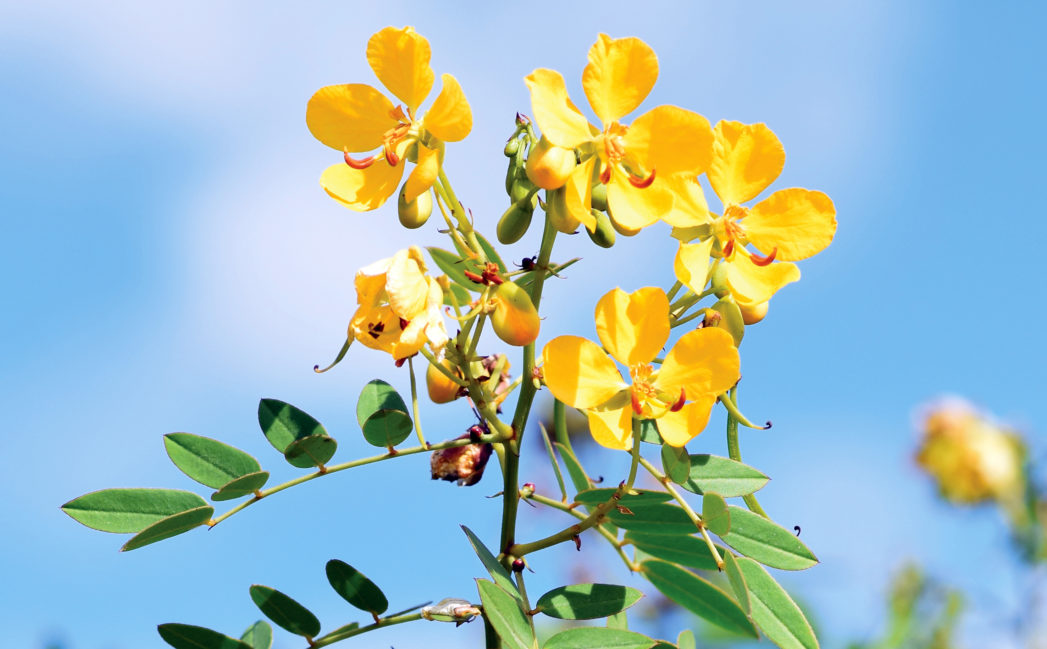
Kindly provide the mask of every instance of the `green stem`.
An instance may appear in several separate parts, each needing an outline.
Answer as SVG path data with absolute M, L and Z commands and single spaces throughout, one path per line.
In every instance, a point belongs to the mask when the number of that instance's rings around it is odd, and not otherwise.
M 614 548 L 626 566 L 630 571 L 635 572 L 639 569 L 637 564 L 631 560 L 624 550 L 625 543 L 621 541 L 601 524 L 592 528 L 607 540 Z M 537 494 L 533 494 L 528 498 L 531 500 L 559 510 L 569 514 L 580 520 L 584 520 L 587 516 L 566 504 Z
M 705 315 L 704 311 L 696 311 L 687 316 L 677 320 L 671 324 L 671 328 L 681 326 L 700 317 L 704 317 Z
M 729 407 L 726 429 L 728 452 L 730 459 L 741 462 L 740 448 L 739 443 L 738 430 L 739 420 L 729 411 L 733 408 Z M 763 509 L 754 494 L 748 494 L 742 498 L 749 510 L 765 518 L 770 519 L 768 515 Z M 736 396 L 737 386 L 730 391 L 729 395 L 725 398 L 721 395 L 721 401 L 733 407 L 734 412 L 737 412 L 737 405 Z
M 515 573 L 516 577 L 516 582 L 517 588 L 521 596 L 525 611 L 531 612 L 531 605 L 529 601 L 526 589 L 522 570 Z M 530 626 L 532 634 L 535 632 L 533 615 L 529 613 L 526 617 Z
M 345 639 L 385 627 L 423 619 L 420 613 L 412 613 L 398 616 L 394 616 L 380 619 L 375 623 L 365 626 L 340 632 L 336 631 L 332 633 L 314 640 L 310 645 L 310 649 L 315 649 L 326 646 Z
M 469 220 L 461 203 L 458 199 L 442 167 L 441 167 L 436 186 L 447 203 L 458 224 L 457 229 L 465 236 L 470 250 L 476 254 L 481 264 L 489 261 L 480 245 L 475 232 Z
M 553 406 L 554 426 L 554 430 L 557 441 L 562 444 L 565 448 L 573 453 L 573 449 L 570 440 L 567 427 L 565 405 L 556 398 Z
M 413 367 L 413 357 L 408 357 L 412 402 L 412 407 L 414 418 L 414 425 L 419 441 L 422 446 L 428 447 L 423 433 L 420 419 L 419 404 L 415 373 Z
M 674 283 L 667 293 L 666 292 L 667 299 L 671 301 L 681 289 L 683 286 L 681 282 L 677 280 Z
M 668 478 L 645 459 L 641 458 L 640 462 L 649 473 L 664 486 L 667 491 L 678 503 L 698 529 L 707 545 L 720 571 L 724 569 L 724 563 L 708 532 L 701 516 L 694 511 Z

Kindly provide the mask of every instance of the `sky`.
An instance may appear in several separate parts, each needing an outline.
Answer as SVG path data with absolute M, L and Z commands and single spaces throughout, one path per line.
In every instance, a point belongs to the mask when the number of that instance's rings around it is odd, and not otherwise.
M 412 233 L 397 227 L 392 207 L 356 214 L 330 201 L 316 181 L 336 156 L 305 129 L 305 103 L 316 89 L 332 83 L 376 83 L 363 55 L 368 36 L 386 25 L 412 25 L 432 43 L 434 70 L 457 76 L 475 113 L 471 137 L 448 149 L 446 171 L 482 230 L 491 234 L 504 206 L 502 144 L 530 102 L 522 78 L 537 66 L 560 70 L 579 104 L 586 52 L 599 33 L 641 36 L 659 55 L 661 77 L 642 109 L 671 102 L 716 120 L 765 121 L 781 139 L 789 157 L 775 188 L 798 186 L 825 191 L 835 202 L 840 227 L 832 247 L 801 265 L 803 280 L 782 290 L 743 344 L 742 407 L 756 420 L 774 420 L 773 430 L 743 432 L 742 457 L 774 478 L 760 499 L 782 525 L 797 525 L 822 564 L 782 580 L 817 612 L 826 648 L 876 631 L 890 574 L 910 558 L 938 578 L 974 593 L 964 632 L 972 642 L 996 637 L 1016 603 L 1016 571 L 994 512 L 944 507 L 911 461 L 919 405 L 946 394 L 962 395 L 1021 430 L 1041 455 L 1045 297 L 1041 247 L 1047 233 L 1036 193 L 1044 169 L 1043 8 L 1034 2 L 992 6 L 940 2 L 650 3 L 353 3 L 16 3 L 0 0 L 0 216 L 8 246 L 1 257 L 0 392 L 8 430 L 0 465 L 1 644 L 34 649 L 58 638 L 70 649 L 160 647 L 155 624 L 177 620 L 237 634 L 260 616 L 246 593 L 252 582 L 274 586 L 311 606 L 329 630 L 355 618 L 325 582 L 322 564 L 335 557 L 357 566 L 387 591 L 394 609 L 448 596 L 472 597 L 480 568 L 457 527 L 464 522 L 488 540 L 498 533 L 497 470 L 472 489 L 430 482 L 424 456 L 332 476 L 286 492 L 215 527 L 121 555 L 122 538 L 87 530 L 60 513 L 59 505 L 87 491 L 116 486 L 194 487 L 165 457 L 160 436 L 177 430 L 215 437 L 253 453 L 279 482 L 297 475 L 257 432 L 257 399 L 271 396 L 296 404 L 322 420 L 340 442 L 338 461 L 372 454 L 354 423 L 355 397 L 369 378 L 382 377 L 407 392 L 407 376 L 378 353 L 356 347 L 339 368 L 319 377 L 310 370 L 337 352 L 355 301 L 351 280 L 356 269 L 408 245 L 445 245 L 433 224 Z M 664 229 L 653 228 L 606 251 L 567 237 L 553 256 L 585 258 L 547 290 L 541 343 L 562 332 L 592 336 L 592 305 L 611 287 L 669 286 L 673 244 Z M 482 627 L 425 624 L 387 630 L 367 641 L 396 646 L 477 646 Z M 428 437 L 454 437 L 470 425 L 471 414 L 462 404 L 422 407 Z M 535 592 L 552 585 L 574 555 L 557 549 L 532 578 Z M 716 418 L 689 450 L 724 454 L 722 420 Z M 557 516 L 524 511 L 535 536 L 564 524 Z M 522 478 L 552 486 L 537 457 L 524 462 Z M 537 231 L 505 255 L 518 260 L 537 251 Z M 621 459 L 594 452 L 589 462 L 612 473 Z M 610 578 L 639 587 L 643 581 L 608 566 Z M 299 646 L 285 633 L 276 648 Z

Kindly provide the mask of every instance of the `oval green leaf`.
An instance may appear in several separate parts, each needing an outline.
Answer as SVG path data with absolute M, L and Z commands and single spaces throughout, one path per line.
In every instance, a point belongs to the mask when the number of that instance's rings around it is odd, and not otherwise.
M 761 565 L 750 559 L 740 558 L 737 562 L 739 570 L 744 577 L 751 596 L 752 618 L 767 637 L 782 649 L 818 649 L 819 645 L 812 628 L 802 612 L 788 594 Z
M 167 453 L 174 464 L 190 478 L 206 486 L 217 489 L 239 477 L 260 471 L 261 467 L 255 458 L 245 452 L 217 440 L 188 433 L 171 433 L 164 436 L 164 442 Z
M 492 577 L 495 583 L 515 597 L 520 597 L 516 586 L 505 567 L 499 562 L 495 556 L 479 539 L 467 526 L 461 526 L 467 536 L 472 547 L 484 566 Z
M 467 263 L 462 257 L 455 253 L 436 247 L 428 247 L 426 248 L 437 267 L 446 274 L 451 281 L 455 284 L 472 291 L 479 291 L 483 286 L 473 282 L 464 275 L 464 271 L 476 272 L 478 270 L 475 263 Z M 460 306 L 465 306 L 460 301 Z
M 677 641 L 677 645 L 678 649 L 696 649 L 696 642 L 693 631 L 689 629 L 685 629 L 678 634 Z
M 300 468 L 307 468 L 318 467 L 327 463 L 333 456 L 337 448 L 337 442 L 332 438 L 326 435 L 311 435 L 294 441 L 286 449 L 284 453 L 285 459 L 293 466 Z
M 379 447 L 392 447 L 401 443 L 409 437 L 413 429 L 413 423 L 410 416 L 404 411 L 398 410 L 377 410 L 365 422 L 362 427 L 365 440 L 372 445 Z
M 326 565 L 326 571 L 327 577 L 332 587 L 336 592 L 353 606 L 376 615 L 384 613 L 388 607 L 388 601 L 383 592 L 371 581 L 360 572 L 345 562 L 333 558 Z
M 702 513 L 703 521 L 709 530 L 721 537 L 728 533 L 730 529 L 730 513 L 725 499 L 719 494 L 710 492 L 706 492 L 703 496 L 703 506 Z
M 359 397 L 357 404 L 357 415 L 359 426 L 363 428 L 367 420 L 378 411 L 385 410 L 396 410 L 407 413 L 408 408 L 402 397 L 398 393 L 390 384 L 379 379 L 374 379 L 365 385 Z
M 175 514 L 160 520 L 147 527 L 129 540 L 121 547 L 121 551 L 130 551 L 183 533 L 207 523 L 211 518 L 215 508 L 209 506 L 203 506 Z
M 768 566 L 785 570 L 800 570 L 808 568 L 818 563 L 817 557 L 792 533 L 773 522 L 757 514 L 736 506 L 729 506 L 731 519 L 730 532 L 721 538 L 727 544 L 742 554 Z
M 496 584 L 488 580 L 478 579 L 476 581 L 485 617 L 502 641 L 502 646 L 508 649 L 537 649 L 537 642 L 529 623 L 517 599 Z
M 303 411 L 285 402 L 274 399 L 262 399 L 259 404 L 258 413 L 259 424 L 266 437 L 279 452 L 284 453 L 289 445 L 298 439 L 312 435 L 326 435 L 327 431 L 316 419 Z
M 272 643 L 272 629 L 270 625 L 263 620 L 259 620 L 249 627 L 240 638 L 240 640 L 251 647 L 251 649 L 271 649 Z
M 192 492 L 178 490 L 143 488 L 118 488 L 91 492 L 66 503 L 60 507 L 69 516 L 88 527 L 101 531 L 117 533 L 136 533 L 157 522 L 172 515 L 207 505 L 203 498 Z
M 543 649 L 650 649 L 659 643 L 656 640 L 632 631 L 620 629 L 600 627 L 581 627 L 560 632 L 550 638 L 545 644 Z
M 610 616 L 608 616 L 606 626 L 609 628 L 626 630 L 628 627 L 628 620 L 625 612 L 620 612 Z
M 500 273 L 504 274 L 508 272 L 504 263 L 493 246 L 488 241 L 485 237 L 478 232 L 474 232 L 480 245 L 488 260 L 494 263 L 498 266 Z M 453 242 L 459 255 L 464 256 L 470 256 L 470 254 L 459 245 L 457 238 Z M 480 265 L 475 262 L 472 263 L 475 265 Z
M 732 552 L 729 551 L 722 554 L 724 562 L 724 569 L 731 587 L 740 606 L 747 615 L 751 612 L 749 593 L 747 588 L 745 579 L 739 569 L 737 561 Z
M 650 506 L 667 502 L 673 498 L 665 492 L 644 490 L 638 490 L 636 494 L 624 494 L 618 501 L 621 505 L 631 509 Z M 618 489 L 612 488 L 590 489 L 577 493 L 574 501 L 588 506 L 597 506 L 608 501 Z
M 636 548 L 653 557 L 685 566 L 703 570 L 717 570 L 716 562 L 704 540 L 695 536 L 685 535 L 673 535 L 653 534 L 631 531 L 625 535 L 625 540 L 632 542 Z M 722 547 L 717 546 L 722 557 L 724 551 Z
M 157 629 L 160 636 L 167 644 L 176 649 L 269 649 L 267 648 L 255 647 L 207 628 L 197 626 L 175 623 L 159 624 Z
M 688 534 L 697 531 L 695 524 L 687 515 L 682 508 L 672 505 L 661 503 L 636 508 L 630 515 L 615 509 L 608 512 L 607 518 L 618 527 L 627 530 L 633 530 L 656 534 Z
M 678 484 L 682 484 L 686 482 L 690 475 L 690 457 L 684 447 L 674 447 L 667 444 L 662 444 L 661 456 L 664 472 L 672 481 Z
M 293 599 L 279 591 L 263 585 L 251 585 L 250 590 L 251 598 L 265 616 L 279 626 L 294 634 L 311 638 L 316 637 L 320 632 L 321 626 L 319 621 L 314 614 Z
M 643 597 L 643 593 L 638 590 L 619 585 L 603 584 L 577 584 L 559 587 L 549 591 L 540 597 L 536 604 L 536 608 L 546 615 L 560 619 L 593 619 L 614 615 L 630 607 Z
M 765 486 L 769 478 L 759 471 L 745 464 L 726 458 L 705 454 L 690 455 L 690 474 L 688 479 L 680 485 L 686 489 L 695 493 L 715 492 L 725 497 L 741 497 L 755 492 Z
M 652 419 L 641 420 L 641 426 L 640 435 L 641 441 L 654 444 L 662 444 L 662 440 L 657 425 L 656 420 Z
M 666 597 L 706 620 L 729 631 L 755 638 L 759 636 L 743 610 L 724 592 L 709 582 L 678 566 L 659 560 L 648 560 L 641 563 L 641 570 L 651 583 Z
M 211 500 L 216 502 L 231 500 L 252 494 L 266 484 L 270 474 L 264 471 L 260 471 L 255 473 L 251 473 L 231 481 L 212 494 Z

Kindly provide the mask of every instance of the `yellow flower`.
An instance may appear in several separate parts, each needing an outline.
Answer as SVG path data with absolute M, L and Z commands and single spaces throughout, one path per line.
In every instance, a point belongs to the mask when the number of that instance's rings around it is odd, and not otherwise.
M 443 292 L 436 280 L 427 276 L 421 250 L 413 246 L 397 252 L 393 257 L 378 261 L 358 271 L 355 278 L 358 307 L 349 325 L 348 336 L 350 340 L 357 340 L 368 347 L 390 353 L 397 361 L 416 354 L 426 342 L 438 354 L 449 340 L 441 315 Z
M 835 208 L 830 198 L 821 192 L 798 188 L 779 190 L 751 208 L 741 205 L 757 196 L 777 178 L 784 166 L 785 154 L 780 141 L 765 124 L 745 124 L 721 120 L 714 129 L 713 159 L 707 173 L 711 185 L 724 207 L 722 216 L 706 216 L 704 225 L 674 231 L 674 235 L 686 242 L 697 236 L 701 242 L 681 244 L 675 263 L 677 278 L 695 292 L 702 292 L 707 276 L 710 252 L 722 257 L 726 272 L 726 284 L 739 304 L 752 305 L 767 302 L 782 286 L 800 279 L 799 269 L 792 262 L 810 257 L 827 247 L 832 240 L 836 229 Z M 692 211 L 692 217 L 699 218 L 704 211 Z M 747 249 L 750 243 L 757 252 Z
M 306 121 L 311 133 L 325 145 L 344 152 L 345 162 L 331 166 L 322 174 L 321 184 L 330 196 L 350 209 L 364 211 L 376 209 L 394 193 L 403 175 L 405 157 L 417 164 L 405 183 L 404 198 L 409 203 L 428 190 L 438 178 L 443 155 L 443 142 L 461 141 L 469 134 L 472 124 L 471 110 L 458 81 L 450 74 L 442 74 L 443 88 L 424 117 L 416 112 L 433 87 L 434 73 L 429 63 L 431 54 L 429 42 L 410 27 L 399 28 L 388 27 L 371 36 L 367 46 L 367 59 L 376 76 L 402 104 L 396 106 L 378 90 L 366 84 L 346 84 L 327 86 L 316 92 L 308 103 Z M 360 160 L 350 158 L 349 153 L 369 152 L 376 149 L 376 153 Z
M 558 147 L 579 150 L 583 159 L 566 184 L 566 200 L 569 212 L 592 232 L 597 224 L 591 212 L 591 186 L 596 179 L 606 184 L 609 215 L 625 230 L 638 230 L 670 215 L 674 201 L 669 179 L 676 174 L 697 175 L 707 169 L 711 156 L 712 133 L 708 121 L 699 114 L 673 106 L 661 105 L 638 117 L 628 127 L 619 120 L 636 109 L 648 95 L 658 76 L 657 56 L 647 44 L 636 38 L 612 39 L 602 33 L 589 52 L 589 61 L 583 72 L 583 87 L 590 105 L 603 125 L 599 129 L 591 125 L 569 98 L 562 75 L 551 69 L 537 69 L 525 78 L 530 92 L 535 120 L 545 138 Z
M 595 312 L 597 333 L 606 353 L 595 343 L 577 336 L 560 336 L 549 342 L 543 350 L 543 373 L 546 385 L 559 401 L 586 412 L 593 438 L 603 446 L 618 449 L 630 448 L 633 415 L 641 419 L 657 418 L 660 433 L 665 442 L 673 446 L 682 446 L 704 429 L 717 396 L 731 388 L 739 379 L 739 356 L 730 334 L 718 328 L 697 329 L 685 334 L 666 355 L 660 369 L 654 369 L 652 363 L 670 335 L 669 300 L 660 288 L 646 287 L 629 294 L 615 288 L 600 299 Z M 628 367 L 631 382 L 624 381 L 614 360 Z

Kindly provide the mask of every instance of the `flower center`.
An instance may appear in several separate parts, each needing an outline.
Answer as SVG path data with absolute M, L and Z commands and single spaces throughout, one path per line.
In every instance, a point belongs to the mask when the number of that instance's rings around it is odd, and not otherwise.
M 604 164 L 600 174 L 600 179 L 605 185 L 611 180 L 612 169 L 616 169 L 625 175 L 631 184 L 638 188 L 648 187 L 654 180 L 656 170 L 652 170 L 648 176 L 637 175 L 638 169 L 632 169 L 627 163 L 626 156 L 627 152 L 624 138 L 629 128 L 615 121 L 608 125 L 600 137 L 602 147 L 601 160 Z
M 420 129 L 409 109 L 405 112 L 402 106 L 398 105 L 389 112 L 389 116 L 397 121 L 397 125 L 386 131 L 383 135 L 382 151 L 362 159 L 355 159 L 350 157 L 348 149 L 344 149 L 344 159 L 347 165 L 354 169 L 366 169 L 382 156 L 391 167 L 399 164 L 400 158 L 396 151 L 397 146 L 401 141 L 412 137 L 417 139 Z
M 768 256 L 762 256 L 749 251 L 745 247 L 748 242 L 745 230 L 740 221 L 749 214 L 749 208 L 737 205 L 728 205 L 724 211 L 724 215 L 713 222 L 713 232 L 720 245 L 724 259 L 729 261 L 736 251 L 746 256 L 755 264 L 759 266 L 769 265 L 775 258 L 777 254 L 776 246 Z

